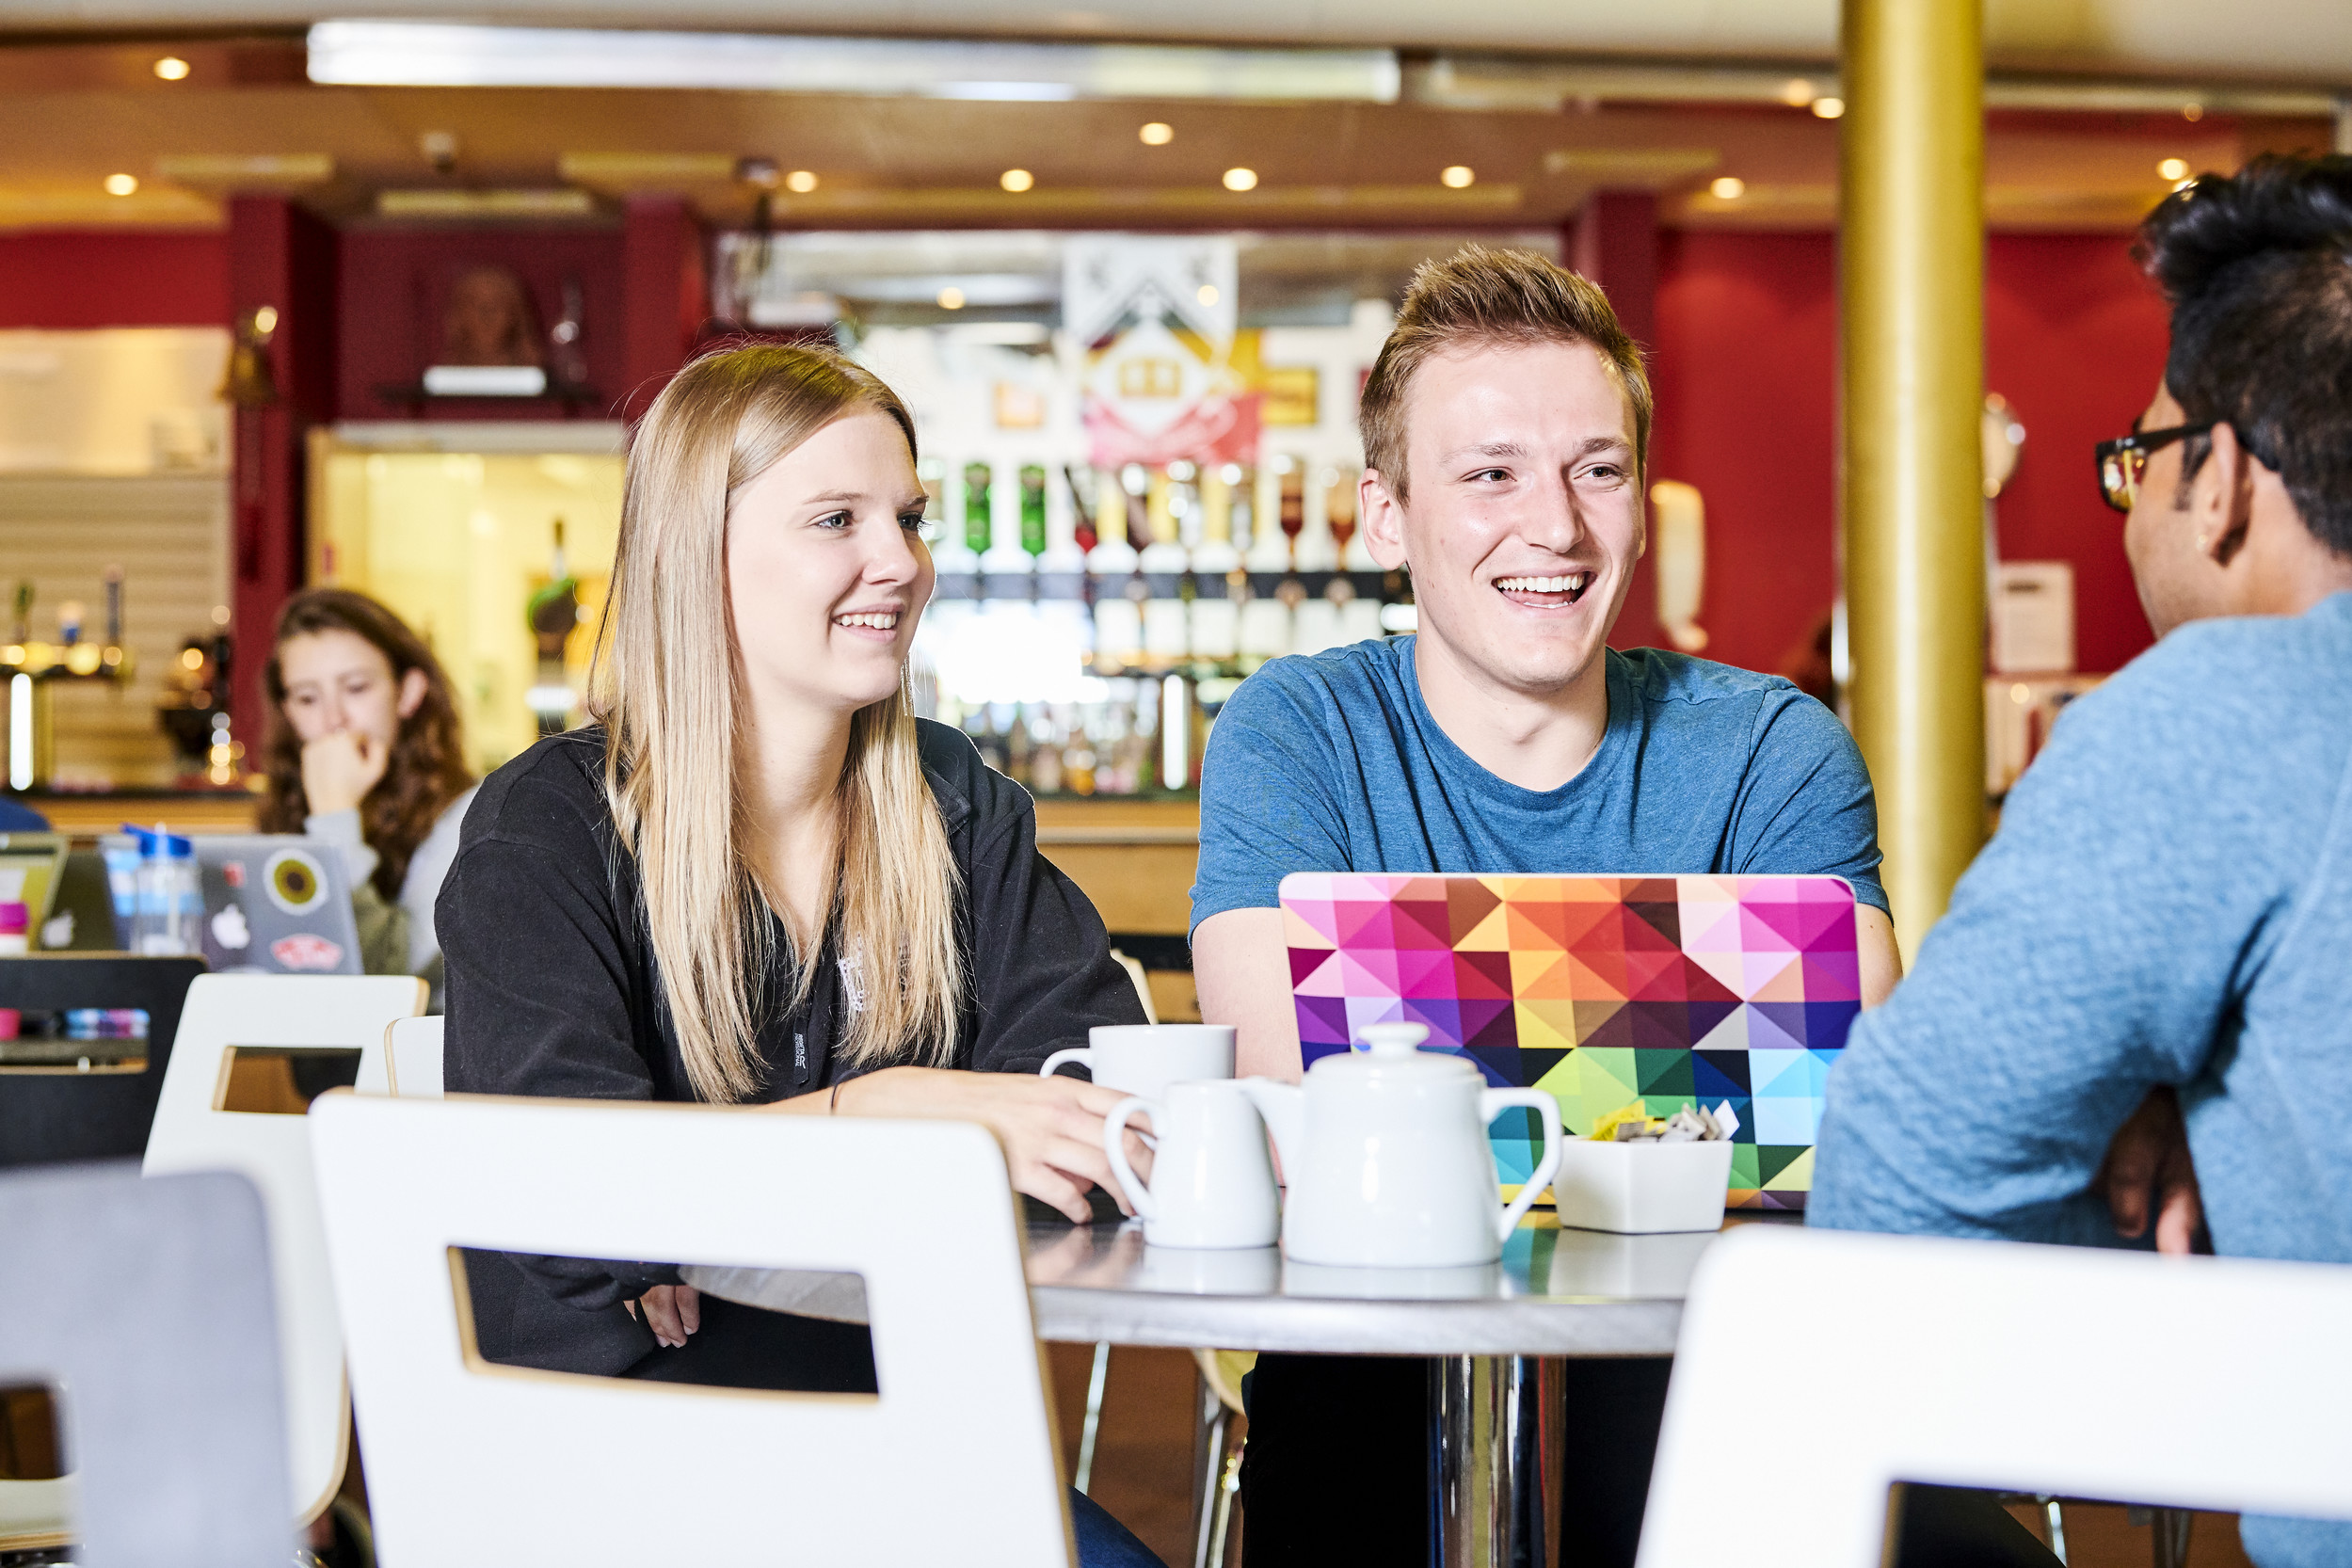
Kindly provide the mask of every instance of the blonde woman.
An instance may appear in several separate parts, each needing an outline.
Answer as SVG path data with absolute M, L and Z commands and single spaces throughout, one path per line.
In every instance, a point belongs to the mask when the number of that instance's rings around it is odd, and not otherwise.
M 838 355 L 797 347 L 752 346 L 700 358 L 669 383 L 634 433 L 618 552 L 598 651 L 597 727 L 545 740 L 484 781 L 438 910 L 448 971 L 447 1085 L 472 1092 L 735 1103 L 778 1113 L 948 1117 L 984 1122 L 999 1134 L 1018 1189 L 1083 1222 L 1092 1187 L 1119 1195 L 1101 1150 L 1102 1116 L 1121 1096 L 1076 1080 L 1035 1076 L 1046 1055 L 1100 1024 L 1142 1022 L 1141 1006 L 1086 898 L 1037 854 L 1029 797 L 983 763 L 961 732 L 909 716 L 903 672 L 932 583 L 911 417 L 887 386 Z M 664 1266 L 472 1255 L 469 1271 L 479 1346 L 489 1359 L 558 1369 L 750 1386 L 872 1388 L 864 1331 L 699 1299 Z M 1075 1498 L 1083 1560 L 1098 1564 L 1155 1561 L 1100 1510 Z

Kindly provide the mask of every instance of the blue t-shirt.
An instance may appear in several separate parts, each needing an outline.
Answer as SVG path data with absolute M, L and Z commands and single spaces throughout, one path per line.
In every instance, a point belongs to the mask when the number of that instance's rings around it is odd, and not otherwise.
M 2106 1205 L 2088 1192 L 2114 1133 L 2154 1084 L 2176 1086 L 2216 1253 L 2352 1265 L 2352 1145 L 2341 1123 L 2352 1088 L 2352 593 L 2337 594 L 2301 616 L 2204 621 L 2179 629 L 2064 714 L 2045 750 L 2008 799 L 2000 832 L 1970 869 L 1891 1001 L 1861 1017 L 1829 1079 L 1808 1223 L 1851 1229 L 2115 1244 Z M 2241 1528 L 2248 1557 L 2265 1568 L 2352 1563 L 2352 1526 L 2248 1517 Z
M 1600 747 L 1576 776 L 1553 791 L 1529 791 L 1493 776 L 1445 734 L 1422 701 L 1410 635 L 1272 662 L 1246 680 L 1216 717 L 1203 764 L 1200 853 L 1191 924 L 1233 908 L 1277 908 L 1279 881 L 1290 872 L 1496 872 L 1578 874 L 1833 873 L 1848 879 L 1862 902 L 1884 910 L 1872 787 L 1853 738 L 1827 709 L 1784 680 L 1656 649 L 1606 652 L 1608 721 Z

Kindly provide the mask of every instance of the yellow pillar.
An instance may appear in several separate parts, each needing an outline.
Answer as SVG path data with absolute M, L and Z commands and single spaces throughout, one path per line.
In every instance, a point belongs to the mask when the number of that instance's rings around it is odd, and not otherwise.
M 1979 415 L 1982 393 L 1983 204 L 1982 0 L 1843 0 L 1844 118 L 1841 122 L 1842 515 L 1852 725 L 1876 784 L 1885 879 L 1898 936 L 1909 952 L 1944 910 L 1952 887 L 1982 843 L 1986 817 L 1982 706 L 1985 587 Z

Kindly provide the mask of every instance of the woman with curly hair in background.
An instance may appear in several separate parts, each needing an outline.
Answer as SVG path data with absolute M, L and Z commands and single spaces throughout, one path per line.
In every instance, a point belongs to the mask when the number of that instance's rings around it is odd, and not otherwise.
M 366 972 L 416 974 L 432 984 L 438 1009 L 442 968 L 433 907 L 457 848 L 460 824 L 474 792 L 474 779 L 463 762 L 459 723 L 446 676 L 424 641 L 379 601 L 351 590 L 320 586 L 295 595 L 280 613 L 264 680 L 273 715 L 263 761 L 268 784 L 258 824 L 266 832 L 305 833 L 339 847 L 351 887 Z

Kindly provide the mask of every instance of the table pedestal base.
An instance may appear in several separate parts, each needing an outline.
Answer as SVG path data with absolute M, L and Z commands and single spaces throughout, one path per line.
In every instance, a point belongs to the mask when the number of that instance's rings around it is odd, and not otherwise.
M 1431 1536 L 1433 1564 L 1448 1568 L 1560 1568 L 1560 1446 L 1565 1417 L 1565 1368 L 1560 1361 L 1518 1356 L 1453 1356 L 1431 1361 Z

